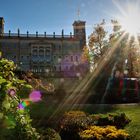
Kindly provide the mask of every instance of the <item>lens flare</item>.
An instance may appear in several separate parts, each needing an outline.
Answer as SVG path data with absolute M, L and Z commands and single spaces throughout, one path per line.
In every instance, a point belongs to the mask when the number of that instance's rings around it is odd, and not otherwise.
M 26 106 L 27 107 L 30 103 L 29 101 L 22 101 L 18 106 L 18 107 L 20 110 L 24 110 Z
M 41 101 L 41 96 L 42 96 L 40 91 L 32 91 L 29 96 L 29 99 L 33 102 L 37 102 Z

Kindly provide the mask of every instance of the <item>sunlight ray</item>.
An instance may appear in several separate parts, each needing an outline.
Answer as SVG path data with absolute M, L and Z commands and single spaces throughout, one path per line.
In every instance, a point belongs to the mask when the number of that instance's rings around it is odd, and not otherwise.
M 99 61 L 99 65 L 98 69 L 95 70 L 94 73 L 91 73 L 87 74 L 87 75 L 76 88 L 71 94 L 70 96 L 66 96 L 64 99 L 57 108 L 54 112 L 50 117 L 49 119 L 53 118 L 59 111 L 63 110 L 63 108 L 67 106 L 68 105 L 69 105 L 69 109 L 75 108 L 79 102 L 80 101 L 82 100 L 82 104 L 83 103 L 87 100 L 88 96 L 92 93 L 87 93 L 88 89 L 92 84 L 95 79 L 96 76 L 99 75 L 99 74 L 104 67 L 111 58 L 115 51 L 118 47 L 118 46 L 120 47 L 119 43 L 120 43 L 123 38 L 125 37 L 126 33 L 124 32 L 114 44 L 110 50 L 109 48 L 108 52 L 107 50 L 104 56 Z M 94 85 L 93 86 L 93 90 L 96 84 L 96 81 Z M 106 57 L 107 55 L 108 59 L 106 61 Z
M 121 45 L 119 45 L 119 44 L 125 36 L 126 34 L 126 32 L 125 32 L 118 38 L 120 39 L 116 40 L 118 41 L 113 44 L 114 51 L 111 53 L 114 54 L 112 53 L 116 51 L 115 50 L 119 47 L 120 49 Z M 106 90 L 103 96 L 102 95 L 101 103 L 105 103 L 104 102 L 105 97 L 107 94 Z M 127 42 L 128 44 L 128 40 L 127 38 Z M 107 85 L 109 84 L 108 82 Z M 116 61 L 117 61 L 117 60 L 116 59 Z M 115 64 L 114 65 L 115 67 Z
M 121 4 L 119 4 L 116 0 L 112 0 L 112 1 L 114 4 L 119 10 L 123 16 L 126 16 L 126 12 L 125 11 L 121 6 Z

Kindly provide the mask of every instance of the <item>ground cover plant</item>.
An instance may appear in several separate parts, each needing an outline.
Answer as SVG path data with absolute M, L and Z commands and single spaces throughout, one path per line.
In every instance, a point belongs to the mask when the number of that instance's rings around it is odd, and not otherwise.
M 120 140 L 120 139 L 124 140 L 129 139 L 129 135 L 125 130 L 121 130 L 120 128 L 124 128 L 128 123 L 129 125 L 130 120 L 125 114 L 125 113 L 104 114 L 90 115 L 84 112 L 80 111 L 70 111 L 65 113 L 64 113 L 63 117 L 60 120 L 60 135 L 64 140 L 68 139 L 77 140 L 103 140 L 107 139 L 112 140 Z

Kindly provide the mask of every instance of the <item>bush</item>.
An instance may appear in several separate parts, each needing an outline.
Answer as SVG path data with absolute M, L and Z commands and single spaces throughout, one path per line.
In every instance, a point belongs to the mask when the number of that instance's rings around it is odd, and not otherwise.
M 60 134 L 62 138 L 63 140 L 63 138 L 69 140 L 67 139 L 74 140 L 78 140 L 79 135 L 78 134 L 80 131 L 86 129 L 89 125 L 93 124 L 91 123 L 93 122 L 91 117 L 87 116 L 84 112 L 80 111 L 70 111 L 65 113 L 60 121 L 59 125 L 60 129 Z
M 14 71 L 16 68 L 13 61 L 10 61 L 6 59 L 0 59 L 0 113 L 1 111 L 0 120 L 0 129 L 4 130 L 3 131 L 3 137 L 1 134 L 0 139 L 4 139 L 8 140 L 8 139 L 12 140 L 14 135 L 14 137 L 19 140 L 24 139 L 29 140 L 27 139 L 34 140 L 34 139 L 38 140 L 40 137 L 39 133 L 37 133 L 35 128 L 32 127 L 31 122 L 32 121 L 30 118 L 28 110 L 26 108 L 20 109 L 19 106 L 22 102 L 19 95 L 22 87 L 25 86 L 31 87 L 30 85 L 26 85 L 28 84 L 23 80 L 21 80 L 16 77 L 14 73 Z
M 113 114 L 109 114 L 105 115 L 107 114 L 103 115 L 105 114 L 91 115 L 91 117 L 94 121 L 95 124 L 99 126 L 104 126 L 109 125 L 116 126 L 118 128 L 124 128 L 131 120 L 124 114 L 126 113 L 122 113 L 120 114 L 117 113 Z
M 40 133 L 42 133 L 41 140 L 61 140 L 61 138 L 59 134 L 53 129 L 49 128 L 45 129 L 42 129 Z
M 112 137 L 115 138 L 113 137 L 121 138 L 121 136 L 123 133 L 125 131 L 115 129 L 118 128 L 124 128 L 124 126 L 130 122 L 130 120 L 124 113 L 118 114 L 117 113 L 113 114 L 104 114 L 92 115 L 88 115 L 84 112 L 80 111 L 68 111 L 70 112 L 66 112 L 62 117 L 59 124 L 60 132 L 60 137 L 61 135 L 62 139 L 71 140 L 81 140 L 81 136 L 84 137 L 85 133 L 89 133 L 90 134 L 85 136 L 88 137 L 83 140 L 88 140 L 87 138 L 91 136 L 91 132 L 92 133 L 95 133 L 95 137 L 96 136 L 102 139 L 102 138 L 104 135 L 104 130 L 106 134 L 108 131 L 109 133 L 108 137 L 106 136 L 108 138 L 107 140 Z M 93 125 L 97 125 L 98 127 L 97 127 L 95 126 L 97 133 L 96 131 L 96 134 Z M 80 136 L 79 133 L 80 131 L 86 132 L 82 134 L 80 132 Z M 106 128 L 102 128 L 107 126 L 109 125 L 111 126 Z M 91 126 L 92 129 L 87 129 Z M 100 136 L 100 131 L 102 132 Z M 122 136 L 122 140 L 124 137 Z M 94 138 L 94 139 L 98 139 L 97 138 Z M 114 132 L 117 131 L 117 133 Z M 101 127 L 98 126 L 103 126 Z M 88 131 L 83 131 L 86 130 Z M 99 128 L 99 132 L 98 130 Z M 125 133 L 124 134 L 125 136 Z
M 89 128 L 79 133 L 79 135 L 81 139 L 82 140 L 128 140 L 129 138 L 128 132 L 127 134 L 124 130 L 119 129 L 121 130 L 117 130 L 114 126 L 101 127 L 97 126 L 90 126 Z

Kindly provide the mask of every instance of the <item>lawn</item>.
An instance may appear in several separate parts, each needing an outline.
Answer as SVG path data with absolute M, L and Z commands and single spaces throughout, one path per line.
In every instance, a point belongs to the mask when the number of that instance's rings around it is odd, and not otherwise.
M 132 121 L 129 125 L 127 125 L 125 129 L 126 129 L 131 136 L 133 136 L 133 140 L 140 140 L 140 105 L 119 105 L 121 106 L 117 106 L 115 112 L 125 112 L 126 114 Z
M 81 110 L 87 112 L 91 114 L 98 113 L 109 113 L 122 112 L 126 113 L 127 116 L 132 120 L 129 125 L 128 124 L 125 128 L 129 134 L 133 136 L 133 140 L 140 140 L 140 105 L 138 104 L 129 104 L 111 105 L 93 105 L 89 104 L 91 105 L 79 105 L 75 106 L 72 110 Z M 56 105 L 48 105 L 44 102 L 39 102 L 41 103 L 32 104 L 30 107 L 31 111 L 30 112 L 33 119 L 37 121 L 34 122 L 38 122 L 35 124 L 39 126 L 44 125 L 52 125 L 52 123 L 55 127 L 55 122 L 57 125 L 57 121 L 60 116 L 66 111 L 71 110 L 71 107 L 68 105 L 59 110 L 55 115 L 52 115 L 56 110 L 58 106 Z

